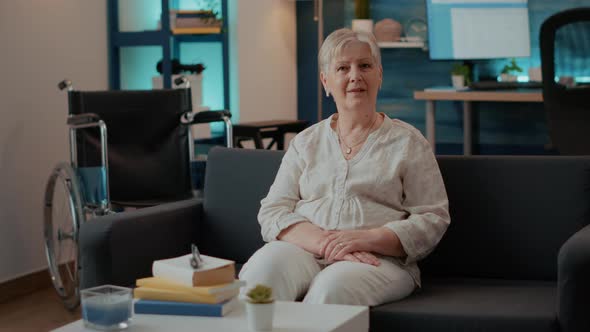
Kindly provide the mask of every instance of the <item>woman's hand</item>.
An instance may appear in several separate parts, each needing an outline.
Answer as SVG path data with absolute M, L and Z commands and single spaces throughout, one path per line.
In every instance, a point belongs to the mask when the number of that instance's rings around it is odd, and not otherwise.
M 346 261 L 357 262 L 378 266 L 380 265 L 380 262 L 378 258 L 374 255 L 368 252 L 358 251 L 359 252 L 354 252 L 343 256 L 342 261 Z
M 372 243 L 375 241 L 375 234 L 369 230 L 346 230 L 344 231 L 331 231 L 330 234 L 325 237 L 320 246 L 320 250 L 319 254 L 329 262 L 340 260 L 343 260 L 346 255 L 358 252 L 364 252 L 369 253 L 373 251 Z

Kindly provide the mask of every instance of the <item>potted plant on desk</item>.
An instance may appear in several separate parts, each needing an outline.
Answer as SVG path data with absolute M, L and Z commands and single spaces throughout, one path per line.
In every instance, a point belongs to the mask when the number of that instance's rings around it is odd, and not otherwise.
M 274 300 L 272 294 L 272 288 L 259 284 L 247 292 L 246 297 L 246 307 L 248 324 L 251 331 L 268 331 L 272 330 L 273 315 L 274 309 Z
M 501 72 L 500 79 L 502 82 L 513 82 L 517 80 L 517 75 L 516 77 L 515 73 L 519 73 L 523 71 L 522 68 L 517 65 L 516 60 L 512 58 L 509 64 L 505 65 L 503 68 Z
M 471 83 L 470 76 L 470 70 L 468 66 L 464 64 L 455 64 L 451 71 L 452 87 L 459 89 L 464 88 Z

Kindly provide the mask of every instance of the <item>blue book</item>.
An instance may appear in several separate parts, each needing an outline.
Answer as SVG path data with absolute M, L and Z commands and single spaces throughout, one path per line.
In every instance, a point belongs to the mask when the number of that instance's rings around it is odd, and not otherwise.
M 147 300 L 139 299 L 134 304 L 134 310 L 135 314 L 147 314 L 170 315 L 197 316 L 221 317 L 227 314 L 237 306 L 238 302 L 237 296 L 225 302 L 215 304 L 195 303 L 177 302 L 165 301 Z

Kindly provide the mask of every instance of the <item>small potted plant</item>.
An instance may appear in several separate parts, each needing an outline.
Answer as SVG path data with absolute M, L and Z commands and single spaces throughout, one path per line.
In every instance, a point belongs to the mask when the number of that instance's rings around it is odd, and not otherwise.
M 373 21 L 370 17 L 370 0 L 355 0 L 355 18 L 352 22 L 352 31 L 361 31 L 369 33 L 373 33 Z
M 504 82 L 512 82 L 517 80 L 517 75 L 516 77 L 515 73 L 519 73 L 523 71 L 522 68 L 517 65 L 516 60 L 512 58 L 509 64 L 505 65 L 501 71 L 500 80 Z
M 468 66 L 464 64 L 455 64 L 452 68 L 451 72 L 452 84 L 454 88 L 463 88 L 467 86 L 471 83 L 470 76 L 470 70 Z
M 272 288 L 258 284 L 247 292 L 246 297 L 246 308 L 249 327 L 251 331 L 268 331 L 272 330 L 272 326 L 274 309 L 274 301 L 272 293 Z

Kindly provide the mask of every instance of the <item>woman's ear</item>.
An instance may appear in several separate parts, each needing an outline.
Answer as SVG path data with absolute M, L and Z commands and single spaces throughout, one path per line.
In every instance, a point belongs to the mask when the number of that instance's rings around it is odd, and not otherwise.
M 328 88 L 327 79 L 326 75 L 322 72 L 320 72 L 320 80 L 323 86 L 326 93 L 326 97 L 329 97 L 330 93 L 329 89 Z

